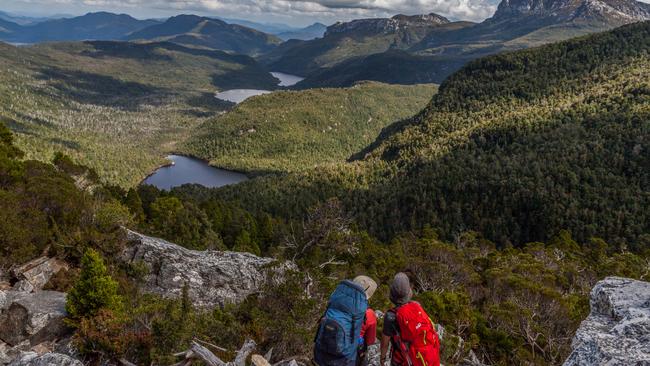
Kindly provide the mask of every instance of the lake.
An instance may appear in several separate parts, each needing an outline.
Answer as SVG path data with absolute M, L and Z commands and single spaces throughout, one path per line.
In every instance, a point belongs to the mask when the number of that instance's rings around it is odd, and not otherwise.
M 260 95 L 271 93 L 272 92 L 267 90 L 245 89 L 235 89 L 231 90 L 225 91 L 216 94 L 216 98 L 238 104 L 242 102 L 250 97 Z
M 271 91 L 254 89 L 233 89 L 225 91 L 216 94 L 216 98 L 238 104 L 251 97 L 271 93 Z M 278 85 L 285 87 L 294 85 L 305 79 L 298 76 L 277 72 L 270 72 L 273 76 L 280 80 Z
M 305 79 L 302 77 L 297 76 L 283 73 L 279 72 L 271 72 L 271 74 L 275 77 L 280 80 L 279 86 L 292 86 Z
M 210 188 L 219 187 L 227 185 L 235 184 L 249 179 L 245 174 L 213 167 L 204 161 L 194 158 L 178 155 L 171 155 L 166 158 L 173 162 L 173 165 L 162 167 L 157 170 L 143 181 L 143 184 L 153 185 L 160 189 L 166 190 L 186 184 L 198 184 Z

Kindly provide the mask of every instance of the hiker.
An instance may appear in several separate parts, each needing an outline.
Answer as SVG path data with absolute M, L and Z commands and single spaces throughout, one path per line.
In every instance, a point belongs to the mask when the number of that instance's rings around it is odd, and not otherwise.
M 376 340 L 377 322 L 375 311 L 369 307 L 366 311 L 363 325 L 361 329 L 359 340 L 356 366 L 368 366 L 367 353 L 368 346 L 375 344 Z M 369 277 L 361 275 L 356 278 L 352 281 L 358 284 L 364 289 L 367 299 L 370 300 L 377 288 L 377 283 Z
M 390 343 L 391 349 L 391 366 L 440 366 L 439 354 L 440 344 L 438 335 L 431 320 L 419 303 L 411 300 L 413 293 L 408 276 L 404 273 L 398 273 L 390 286 L 390 300 L 396 306 L 386 313 L 382 334 L 380 354 L 380 366 L 384 366 Z
M 368 306 L 368 299 L 364 287 L 353 281 L 343 280 L 330 296 L 327 309 L 319 324 L 314 347 L 314 362 L 320 366 L 356 366 L 359 339 Z

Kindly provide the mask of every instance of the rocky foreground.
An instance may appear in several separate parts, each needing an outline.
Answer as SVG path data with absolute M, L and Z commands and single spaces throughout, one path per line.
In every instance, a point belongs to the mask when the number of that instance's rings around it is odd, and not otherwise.
M 596 365 L 619 366 L 633 365 L 638 366 L 650 365 L 650 283 L 615 277 L 610 277 L 598 283 L 592 291 L 590 297 L 591 313 L 587 319 L 582 323 L 575 336 L 572 344 L 573 352 L 563 366 L 592 366 Z
M 279 263 L 271 258 L 263 258 L 247 253 L 190 250 L 164 240 L 143 235 L 132 231 L 127 231 L 131 246 L 122 253 L 121 259 L 127 264 L 143 266 L 146 272 L 141 280 L 141 289 L 146 292 L 160 295 L 169 298 L 179 297 L 184 286 L 187 285 L 190 297 L 196 307 L 207 307 L 222 306 L 228 303 L 239 303 L 248 296 L 261 290 L 268 280 L 281 280 L 283 272 L 294 267 L 287 263 Z
M 128 231 L 131 244 L 122 254 L 121 259 L 127 264 L 141 267 L 144 273 L 139 280 L 144 291 L 168 297 L 178 297 L 186 285 L 190 296 L 196 307 L 216 306 L 241 301 L 251 294 L 261 291 L 268 280 L 281 280 L 284 273 L 293 267 L 289 264 L 242 253 L 188 250 L 172 243 Z M 82 366 L 71 344 L 71 330 L 64 325 L 66 293 L 42 290 L 50 278 L 66 265 L 54 259 L 43 257 L 13 269 L 0 278 L 0 365 L 23 366 L 59 365 L 68 366 Z M 563 366 L 597 366 L 650 365 L 650 283 L 615 277 L 610 277 L 598 283 L 591 292 L 591 314 L 582 324 L 573 341 L 573 352 Z M 377 345 L 370 348 L 370 366 L 379 366 Z M 462 366 L 482 366 L 478 359 L 471 353 Z M 267 357 L 256 355 L 253 359 L 256 366 L 269 366 Z M 188 352 L 188 357 L 196 357 L 204 349 L 197 343 Z M 240 353 L 248 355 L 254 350 L 254 341 L 244 345 Z M 243 355 L 236 362 L 226 363 L 222 362 L 221 366 L 245 366 Z M 295 360 L 280 366 L 299 365 Z

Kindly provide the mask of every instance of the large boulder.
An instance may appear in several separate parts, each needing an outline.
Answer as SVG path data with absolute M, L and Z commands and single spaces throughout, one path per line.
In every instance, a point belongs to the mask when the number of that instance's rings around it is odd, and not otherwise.
M 9 364 L 9 366 L 83 366 L 83 363 L 69 356 L 56 353 L 48 353 L 41 355 L 35 352 L 24 352 L 19 357 Z
M 260 291 L 268 280 L 280 279 L 282 272 L 294 267 L 288 264 L 281 264 L 271 258 L 263 258 L 247 253 L 190 250 L 161 239 L 150 237 L 128 230 L 129 246 L 120 256 L 125 263 L 135 266 L 145 265 L 147 271 L 142 277 L 140 286 L 143 291 L 160 295 L 167 298 L 176 298 L 181 296 L 183 287 L 187 284 L 190 297 L 196 307 L 210 307 L 241 302 L 249 295 Z
M 12 276 L 17 282 L 14 286 L 14 290 L 32 292 L 30 291 L 41 290 L 45 286 L 52 276 L 62 269 L 67 268 L 67 264 L 64 262 L 55 258 L 41 257 L 14 268 L 11 271 Z
M 650 365 L 650 283 L 617 277 L 610 277 L 598 283 L 591 292 L 590 302 L 591 306 L 591 312 L 589 316 L 580 326 L 572 342 L 573 351 L 563 366 L 599 366 Z
M 12 291 L 0 292 L 0 340 L 11 346 L 15 346 L 27 342 L 33 346 L 40 343 L 53 340 L 65 334 L 68 330 L 64 323 L 64 319 L 66 315 L 65 307 L 66 299 L 66 294 L 53 291 L 41 291 L 33 293 Z

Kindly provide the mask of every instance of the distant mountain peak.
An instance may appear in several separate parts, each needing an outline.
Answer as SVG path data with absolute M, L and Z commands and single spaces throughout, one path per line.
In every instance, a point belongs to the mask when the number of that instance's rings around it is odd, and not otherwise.
M 552 18 L 558 21 L 565 21 L 582 20 L 610 22 L 616 24 L 621 24 L 650 19 L 650 5 L 633 0 L 502 0 L 493 18 L 498 20 L 526 16 L 535 16 L 545 18 Z
M 326 36 L 332 34 L 352 32 L 393 33 L 401 29 L 415 27 L 429 27 L 443 25 L 451 22 L 446 18 L 434 13 L 409 16 L 400 14 L 390 18 L 361 19 L 348 22 L 339 22 L 327 28 Z
M 407 24 L 428 25 L 440 25 L 450 23 L 450 20 L 445 17 L 435 13 L 430 13 L 428 14 L 414 15 L 410 16 L 401 14 L 393 16 L 391 19 L 398 21 L 403 24 Z

